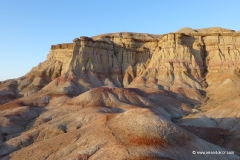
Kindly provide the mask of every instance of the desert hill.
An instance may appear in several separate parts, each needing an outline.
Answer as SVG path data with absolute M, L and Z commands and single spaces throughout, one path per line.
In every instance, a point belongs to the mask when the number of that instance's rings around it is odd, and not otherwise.
M 19 78 L 4 81 L 0 82 L 0 159 L 175 159 L 240 159 L 240 120 L 240 33 L 227 29 L 215 27 L 202 29 L 183 28 L 176 32 L 160 35 L 124 32 L 104 34 L 92 37 L 85 37 L 75 38 L 72 43 L 67 43 L 52 45 L 46 60 L 35 67 L 25 75 Z M 235 154 L 193 154 L 193 151 L 234 151 Z

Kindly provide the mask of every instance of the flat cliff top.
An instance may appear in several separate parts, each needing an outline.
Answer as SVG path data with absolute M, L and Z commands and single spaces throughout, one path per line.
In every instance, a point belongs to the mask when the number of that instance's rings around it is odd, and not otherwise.
M 187 28 L 182 28 L 176 32 L 179 33 L 233 33 L 235 32 L 234 30 L 218 27 L 214 27 L 199 29 L 194 29 L 186 27 Z
M 150 40 L 157 39 L 163 35 L 166 35 L 164 34 L 152 34 L 144 33 L 126 32 L 118 32 L 114 33 L 108 33 L 95 36 L 91 37 L 92 39 L 97 40 L 103 38 L 122 38 L 131 39 L 146 40 Z M 224 34 L 239 35 L 240 31 L 237 31 L 229 29 L 218 27 L 212 27 L 200 29 L 194 29 L 186 27 L 187 28 L 182 28 L 179 30 L 175 32 L 171 32 L 174 33 L 184 33 L 186 34 L 191 33 L 195 33 L 195 35 L 201 35 L 205 34 L 210 35 L 215 33 Z M 168 34 L 172 34 L 170 33 L 165 33 Z
M 210 35 L 214 36 L 216 35 L 231 36 L 239 36 L 240 34 L 240 33 L 238 30 L 237 32 L 234 30 L 218 27 L 214 27 L 199 29 L 194 29 L 186 27 L 187 28 L 182 28 L 175 33 L 182 33 L 190 35 L 203 36 L 212 36 Z
M 155 34 L 143 33 L 129 32 L 125 32 L 107 33 L 98 35 L 90 37 L 84 36 L 79 37 L 81 38 L 77 38 L 73 39 L 73 43 L 65 43 L 53 45 L 52 44 L 51 49 L 61 49 L 68 48 L 72 49 L 74 45 L 74 44 L 77 40 L 92 41 L 102 41 L 107 43 L 111 43 L 112 42 L 108 40 L 111 39 L 117 38 L 126 39 L 131 39 L 139 41 L 155 41 L 164 35 L 169 34 L 177 33 L 180 34 L 184 34 L 194 36 L 215 36 L 219 35 L 228 36 L 240 36 L 240 31 L 237 31 L 229 29 L 218 27 L 214 27 L 199 29 L 194 29 L 186 27 L 185 28 L 181 28 L 181 29 L 175 32 L 163 34 Z
M 95 40 L 99 39 L 100 38 L 113 38 L 111 37 L 118 38 L 134 39 L 142 39 L 149 40 L 156 39 L 162 35 L 158 34 L 153 34 L 143 33 L 127 32 L 118 32 L 116 33 L 108 33 L 95 36 L 91 37 Z

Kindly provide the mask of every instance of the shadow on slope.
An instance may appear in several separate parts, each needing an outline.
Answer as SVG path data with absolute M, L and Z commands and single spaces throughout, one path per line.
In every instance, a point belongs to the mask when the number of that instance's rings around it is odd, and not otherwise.
M 44 148 L 38 152 L 40 157 L 45 155 L 48 159 L 60 157 L 63 155 L 69 158 L 77 154 L 89 154 L 88 156 L 96 159 L 109 154 L 113 157 L 121 152 L 122 156 L 143 157 L 147 155 L 150 159 L 162 158 L 169 159 L 175 159 L 176 153 L 171 153 L 177 148 L 188 156 L 192 156 L 192 146 L 196 150 L 213 148 L 224 150 L 224 148 L 219 148 L 202 140 L 197 139 L 193 134 L 205 140 L 218 145 L 218 141 L 221 142 L 221 138 L 226 141 L 228 137 L 226 132 L 220 128 L 201 128 L 179 125 L 180 127 L 171 122 L 174 118 L 179 118 L 192 112 L 191 107 L 187 102 L 199 103 L 199 101 L 187 97 L 178 99 L 178 94 L 171 91 L 145 91 L 134 88 L 117 88 L 102 87 L 96 88 L 68 100 L 63 100 L 58 107 L 55 103 L 53 106 L 48 105 L 46 109 L 31 125 L 30 129 L 20 131 L 18 135 L 1 144 L 1 157 L 7 156 L 11 153 L 15 158 L 20 156 L 28 156 L 40 148 Z M 100 149 L 94 152 L 88 151 L 92 146 L 96 146 Z M 29 99 L 19 104 L 28 105 L 31 101 Z M 229 139 L 230 142 L 222 145 L 231 145 L 230 141 L 235 142 L 235 139 Z M 219 134 L 212 139 L 212 133 Z M 109 149 L 117 146 L 118 149 Z M 23 107 L 18 105 L 17 109 Z M 140 152 L 143 155 L 139 156 Z M 184 159 L 180 157 L 177 159 Z

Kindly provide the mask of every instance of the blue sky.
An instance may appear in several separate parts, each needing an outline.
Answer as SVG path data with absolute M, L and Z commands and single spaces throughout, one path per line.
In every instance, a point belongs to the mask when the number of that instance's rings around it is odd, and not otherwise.
M 235 30 L 240 30 L 240 23 L 239 19 L 240 11 L 239 7 L 240 5 L 240 0 L 232 0 L 228 1 L 224 0 L 144 0 L 98 0 L 93 1 L 81 0 L 22 0 L 0 0 L 0 81 L 12 78 L 16 78 L 25 75 L 33 67 L 45 60 L 51 45 L 54 44 L 71 42 L 74 38 L 82 36 L 92 36 L 105 33 L 118 32 L 138 32 L 156 34 L 161 34 L 176 31 L 184 27 L 190 27 L 195 29 L 218 26 Z

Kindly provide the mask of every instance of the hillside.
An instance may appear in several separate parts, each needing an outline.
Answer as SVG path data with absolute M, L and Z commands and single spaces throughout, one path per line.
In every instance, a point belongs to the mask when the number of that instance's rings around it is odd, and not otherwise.
M 22 77 L 0 82 L 0 159 L 110 159 L 160 159 L 165 160 L 176 159 L 180 160 L 191 159 L 240 159 L 240 125 L 239 121 L 240 115 L 240 32 L 216 27 L 195 30 L 190 28 L 184 28 L 174 33 L 159 35 L 123 32 L 104 34 L 92 37 L 85 37 L 75 38 L 72 43 L 67 43 L 52 45 L 46 59 Z M 192 151 L 234 151 L 235 154 L 193 154 Z

